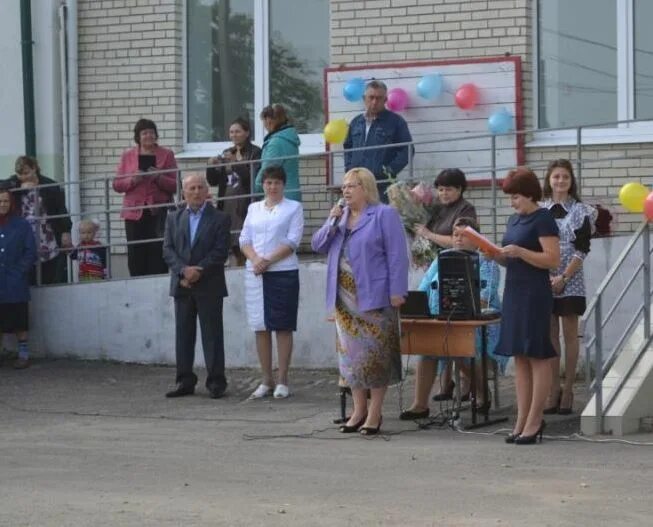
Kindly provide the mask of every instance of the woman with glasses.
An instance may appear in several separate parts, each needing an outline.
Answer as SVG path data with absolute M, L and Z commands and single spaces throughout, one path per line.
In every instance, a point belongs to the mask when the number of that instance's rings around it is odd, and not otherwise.
M 337 334 L 336 346 L 341 376 L 352 391 L 354 409 L 349 420 L 339 428 L 342 433 L 359 432 L 363 435 L 376 435 L 381 428 L 383 400 L 388 386 L 399 381 L 401 377 L 399 318 L 398 308 L 404 303 L 407 291 L 409 262 L 405 233 L 400 217 L 394 208 L 380 203 L 375 176 L 366 168 L 353 168 L 345 174 L 342 189 L 345 206 L 336 205 L 331 211 L 324 225 L 312 236 L 312 247 L 317 253 L 328 254 L 327 279 L 327 311 L 334 311 Z M 370 404 L 366 398 L 370 390 Z

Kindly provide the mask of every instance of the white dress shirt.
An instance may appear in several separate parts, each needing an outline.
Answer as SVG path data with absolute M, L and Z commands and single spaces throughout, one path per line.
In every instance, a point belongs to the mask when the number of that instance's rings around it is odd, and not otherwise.
M 268 267 L 267 271 L 284 271 L 298 269 L 298 259 L 295 251 L 300 244 L 303 232 L 303 208 L 300 202 L 284 198 L 278 204 L 271 208 L 266 208 L 264 200 L 250 204 L 248 210 L 239 239 L 240 247 L 252 246 L 256 253 L 263 258 L 267 258 L 283 244 L 293 249 L 293 253 L 287 257 L 272 264 Z M 251 270 L 253 266 L 249 259 L 246 263 L 247 269 Z

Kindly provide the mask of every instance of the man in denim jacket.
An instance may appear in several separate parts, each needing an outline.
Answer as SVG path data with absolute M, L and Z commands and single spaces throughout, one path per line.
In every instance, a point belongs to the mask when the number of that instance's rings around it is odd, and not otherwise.
M 408 164 L 409 147 L 400 147 L 382 148 L 354 151 L 347 151 L 353 148 L 411 142 L 412 138 L 405 120 L 399 115 L 385 108 L 387 97 L 387 87 L 382 81 L 373 80 L 367 84 L 364 96 L 364 101 L 366 112 L 357 116 L 351 121 L 347 137 L 343 145 L 345 150 L 345 170 L 348 171 L 353 168 L 364 167 L 370 170 L 379 182 L 378 186 L 380 198 L 387 203 L 386 189 L 390 183 L 389 179 L 394 177 Z

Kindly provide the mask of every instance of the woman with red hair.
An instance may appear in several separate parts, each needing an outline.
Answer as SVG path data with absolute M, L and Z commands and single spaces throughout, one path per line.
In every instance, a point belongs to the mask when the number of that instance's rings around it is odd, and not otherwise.
M 538 202 L 542 197 L 542 190 L 535 174 L 527 167 L 518 167 L 508 173 L 503 183 L 503 192 L 510 195 L 510 203 L 515 212 L 509 219 L 499 255 L 489 257 L 506 267 L 506 274 L 500 335 L 495 354 L 515 357 L 515 380 L 517 400 L 517 418 L 512 432 L 505 442 L 519 444 L 532 444 L 542 437 L 544 427 L 543 414 L 545 402 L 550 390 L 551 378 L 550 359 L 557 356 L 550 337 L 550 319 L 553 306 L 553 298 L 549 272 L 557 268 L 560 262 L 560 251 L 558 227 L 550 211 L 540 207 Z

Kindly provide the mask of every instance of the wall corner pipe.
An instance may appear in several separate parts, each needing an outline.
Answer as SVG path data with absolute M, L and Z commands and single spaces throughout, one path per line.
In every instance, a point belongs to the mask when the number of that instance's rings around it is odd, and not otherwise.
M 21 43 L 22 67 L 23 95 L 25 138 L 25 151 L 26 155 L 36 157 L 36 137 L 35 114 L 34 80 L 33 63 L 33 46 L 32 29 L 31 0 L 20 0 Z
M 79 139 L 79 118 L 78 45 L 78 0 L 66 0 L 62 4 L 64 13 L 63 20 L 65 24 L 65 70 L 66 100 L 64 121 L 67 125 L 64 132 L 65 136 L 67 167 L 66 173 L 68 206 L 73 222 L 79 222 L 81 210 Z

